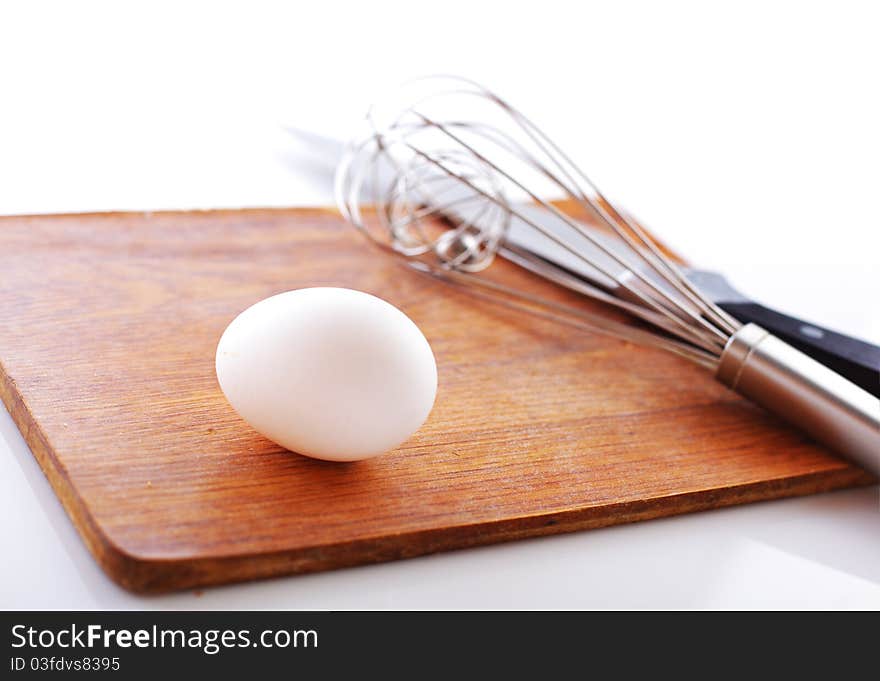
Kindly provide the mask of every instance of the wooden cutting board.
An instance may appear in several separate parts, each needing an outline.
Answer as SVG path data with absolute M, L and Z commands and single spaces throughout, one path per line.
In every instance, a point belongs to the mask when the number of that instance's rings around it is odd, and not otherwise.
M 873 478 L 823 451 L 800 434 L 718 385 L 706 371 L 668 354 L 568 328 L 481 300 L 405 268 L 378 253 L 330 210 L 267 210 L 106 214 L 0 218 L 0 395 L 93 555 L 111 577 L 129 589 L 154 592 L 387 560 L 524 537 L 570 531 L 873 482 Z M 226 403 L 214 376 L 214 351 L 223 329 L 240 311 L 260 299 L 285 290 L 318 285 L 346 286 L 374 293 L 402 309 L 424 330 L 438 360 L 440 393 L 426 425 L 398 451 L 351 465 L 319 462 L 283 450 L 251 430 Z M 524 276 L 506 263 L 496 263 L 492 275 L 509 279 Z

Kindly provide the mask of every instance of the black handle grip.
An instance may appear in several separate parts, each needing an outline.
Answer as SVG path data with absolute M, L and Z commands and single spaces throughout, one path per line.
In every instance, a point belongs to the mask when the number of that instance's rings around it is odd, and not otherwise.
M 752 302 L 736 302 L 732 303 L 719 303 L 720 307 L 743 323 L 755 323 L 876 396 L 880 397 L 880 347 L 794 318 Z

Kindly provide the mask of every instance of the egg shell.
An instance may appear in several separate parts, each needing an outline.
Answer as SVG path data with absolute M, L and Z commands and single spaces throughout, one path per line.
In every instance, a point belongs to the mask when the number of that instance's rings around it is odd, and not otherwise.
M 400 446 L 423 424 L 432 409 L 437 389 L 437 368 L 431 347 L 419 328 L 400 310 L 373 295 L 351 289 L 322 287 L 295 290 L 268 297 L 245 310 L 229 324 L 219 341 L 216 354 L 216 372 L 221 389 L 236 412 L 258 432 L 289 450 L 316 458 L 333 461 L 351 461 L 372 457 Z

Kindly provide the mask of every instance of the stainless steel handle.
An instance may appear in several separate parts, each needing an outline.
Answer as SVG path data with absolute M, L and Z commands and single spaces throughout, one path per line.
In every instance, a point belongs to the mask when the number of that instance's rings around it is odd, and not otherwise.
M 880 476 L 880 400 L 771 334 L 755 324 L 747 324 L 731 336 L 723 353 L 716 374 L 717 380 L 802 429 L 814 438 L 873 474 Z

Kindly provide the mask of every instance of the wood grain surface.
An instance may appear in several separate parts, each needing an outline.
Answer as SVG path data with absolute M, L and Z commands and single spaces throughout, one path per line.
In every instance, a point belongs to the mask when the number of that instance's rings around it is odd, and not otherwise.
M 820 449 L 800 434 L 717 384 L 707 372 L 673 356 L 544 321 L 477 298 L 405 268 L 378 253 L 329 210 L 261 210 L 0 217 L 0 395 L 91 552 L 111 577 L 130 590 L 153 592 L 348 566 L 537 535 L 582 529 L 873 482 L 871 477 Z M 402 309 L 423 329 L 439 361 L 439 391 L 434 411 L 425 426 L 399 450 L 353 465 L 319 462 L 283 450 L 251 430 L 226 403 L 214 376 L 214 351 L 223 329 L 240 311 L 262 298 L 288 289 L 319 285 L 347 286 L 374 293 Z M 525 277 L 503 262 L 492 266 L 492 276 L 514 279 Z

